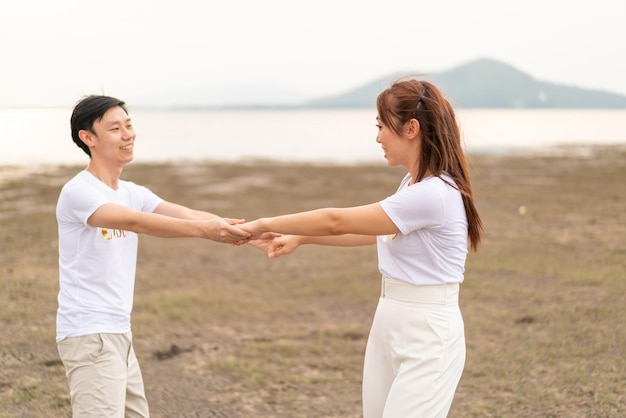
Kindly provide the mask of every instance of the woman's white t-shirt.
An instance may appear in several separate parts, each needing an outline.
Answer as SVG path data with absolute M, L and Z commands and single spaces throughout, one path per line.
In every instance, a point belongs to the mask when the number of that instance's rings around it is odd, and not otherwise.
M 148 189 L 128 181 L 119 181 L 119 189 L 113 190 L 87 171 L 81 171 L 63 187 L 57 203 L 56 214 L 58 224 L 60 289 L 58 297 L 57 326 L 57 342 L 67 337 L 101 333 L 124 333 L 130 331 L 130 317 L 132 309 L 137 255 L 138 237 L 136 233 L 126 231 L 93 227 L 87 224 L 87 220 L 98 208 L 107 203 L 114 203 L 145 212 L 153 212 L 163 200 Z
M 377 242 L 379 269 L 383 276 L 408 282 L 417 285 L 438 285 L 446 283 L 459 283 L 463 281 L 465 262 L 468 250 L 468 224 L 461 194 L 456 188 L 446 183 L 456 184 L 445 172 L 441 177 L 428 177 L 417 183 L 409 185 L 411 178 L 409 173 L 404 178 L 396 193 L 380 202 L 384 211 L 401 232 L 393 235 L 377 236 Z

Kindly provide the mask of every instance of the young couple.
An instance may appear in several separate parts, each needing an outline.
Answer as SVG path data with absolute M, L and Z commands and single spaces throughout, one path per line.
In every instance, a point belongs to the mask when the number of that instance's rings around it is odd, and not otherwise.
M 64 185 L 57 204 L 60 283 L 56 341 L 69 380 L 73 417 L 149 417 L 149 411 L 140 370 L 133 348 L 130 321 L 133 300 L 138 234 L 162 237 L 196 237 L 236 245 L 248 243 L 266 251 L 271 259 L 287 254 L 304 244 L 343 246 L 377 245 L 382 290 L 366 348 L 363 376 L 363 417 L 446 417 L 465 363 L 464 327 L 458 300 L 468 248 L 477 250 L 483 228 L 474 202 L 467 165 L 453 108 L 432 83 L 410 79 L 395 82 L 377 97 L 377 140 L 390 167 L 403 166 L 407 173 L 396 192 L 381 201 L 359 207 L 322 209 L 246 222 L 184 207 L 164 200 L 142 186 L 120 179 L 124 165 L 132 160 L 135 133 L 124 102 L 108 96 L 86 96 L 75 106 L 71 119 L 72 140 L 90 156 L 89 165 Z

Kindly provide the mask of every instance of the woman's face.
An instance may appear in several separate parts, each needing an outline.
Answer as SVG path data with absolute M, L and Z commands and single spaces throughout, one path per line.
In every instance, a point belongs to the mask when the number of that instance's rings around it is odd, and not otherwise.
M 388 163 L 389 167 L 402 166 L 406 166 L 408 159 L 412 154 L 409 146 L 411 142 L 403 135 L 398 135 L 388 126 L 381 121 L 379 117 L 377 117 L 377 125 L 378 132 L 376 140 L 381 146 Z

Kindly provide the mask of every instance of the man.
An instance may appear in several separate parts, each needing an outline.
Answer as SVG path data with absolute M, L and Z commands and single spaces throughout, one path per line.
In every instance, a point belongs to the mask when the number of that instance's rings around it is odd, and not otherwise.
M 71 118 L 72 140 L 91 157 L 88 166 L 65 184 L 58 199 L 56 214 L 58 224 L 60 284 L 56 339 L 60 356 L 66 368 L 74 417 L 149 417 L 149 412 L 140 369 L 133 349 L 130 319 L 132 309 L 137 255 L 138 234 L 147 234 L 159 237 L 197 237 L 225 243 L 241 244 L 248 241 L 249 234 L 235 226 L 244 220 L 228 219 L 206 212 L 198 211 L 161 199 L 145 187 L 120 179 L 123 167 L 133 159 L 133 149 L 136 136 L 124 102 L 111 96 L 86 96 L 75 106 Z

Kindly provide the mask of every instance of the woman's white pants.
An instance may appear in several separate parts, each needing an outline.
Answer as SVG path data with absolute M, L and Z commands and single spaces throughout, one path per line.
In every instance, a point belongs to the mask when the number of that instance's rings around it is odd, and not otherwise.
M 415 286 L 399 280 L 383 278 L 383 289 L 374 318 L 365 353 L 363 384 L 363 418 L 413 418 L 446 417 L 449 410 L 464 367 L 466 353 L 463 320 L 458 304 L 459 284 L 451 284 L 436 286 Z

